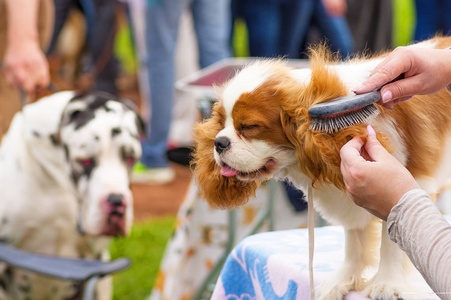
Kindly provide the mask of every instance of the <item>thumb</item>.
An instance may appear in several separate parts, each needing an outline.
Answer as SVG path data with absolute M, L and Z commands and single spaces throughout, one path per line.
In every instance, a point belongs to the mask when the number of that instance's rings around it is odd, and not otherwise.
M 386 159 L 387 155 L 390 156 L 389 152 L 386 150 L 378 140 L 376 136 L 376 132 L 374 130 L 369 124 L 367 128 L 368 133 L 368 137 L 367 141 L 365 145 L 365 149 L 369 156 L 373 161 L 380 161 Z

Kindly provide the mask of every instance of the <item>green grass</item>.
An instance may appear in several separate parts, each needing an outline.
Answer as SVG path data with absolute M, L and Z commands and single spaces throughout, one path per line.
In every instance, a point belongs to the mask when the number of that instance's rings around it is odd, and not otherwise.
M 114 288 L 113 297 L 114 300 L 127 300 L 131 299 L 135 300 L 146 299 L 149 295 L 156 277 L 161 259 L 163 255 L 167 242 L 173 232 L 175 217 L 156 218 L 140 223 L 134 225 L 130 236 L 126 238 L 120 238 L 113 240 L 110 247 L 110 251 L 112 259 L 123 257 L 129 257 L 132 261 L 132 266 L 128 269 L 113 276 L 113 284 Z

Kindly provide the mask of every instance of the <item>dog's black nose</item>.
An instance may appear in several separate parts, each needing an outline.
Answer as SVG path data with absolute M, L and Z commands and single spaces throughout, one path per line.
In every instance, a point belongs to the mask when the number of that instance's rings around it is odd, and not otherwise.
M 114 206 L 120 206 L 124 204 L 123 199 L 124 201 L 124 196 L 121 194 L 110 194 L 109 196 L 108 194 L 107 202 L 110 204 Z
M 226 150 L 230 147 L 230 141 L 228 138 L 224 137 L 219 137 L 214 140 L 215 149 L 219 154 Z

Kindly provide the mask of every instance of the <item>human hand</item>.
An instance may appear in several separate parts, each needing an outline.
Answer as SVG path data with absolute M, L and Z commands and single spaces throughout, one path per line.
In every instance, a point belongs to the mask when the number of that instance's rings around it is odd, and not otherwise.
M 7 83 L 18 89 L 22 89 L 28 93 L 34 92 L 37 89 L 48 86 L 50 79 L 48 61 L 39 46 L 37 40 L 29 39 L 23 39 L 8 44 L 4 58 L 3 67 Z
M 398 202 L 401 197 L 408 191 L 419 187 L 415 180 L 408 170 L 397 160 L 380 144 L 372 127 L 368 125 L 368 138 L 365 144 L 360 138 L 355 137 L 343 146 L 340 151 L 341 161 L 341 170 L 346 188 L 350 195 L 354 203 L 366 209 L 374 215 L 386 221 L 391 210 Z
M 330 16 L 343 16 L 346 14 L 347 10 L 347 4 L 345 0 L 322 0 L 322 2 L 326 11 L 326 13 Z
M 448 49 L 430 49 L 414 47 L 398 47 L 374 69 L 369 78 L 359 87 L 352 90 L 358 94 L 374 91 L 404 73 L 404 79 L 385 85 L 381 90 L 382 99 L 378 103 L 389 109 L 393 109 L 395 104 L 408 100 L 414 95 L 435 93 L 446 87 L 451 81 L 451 51 Z

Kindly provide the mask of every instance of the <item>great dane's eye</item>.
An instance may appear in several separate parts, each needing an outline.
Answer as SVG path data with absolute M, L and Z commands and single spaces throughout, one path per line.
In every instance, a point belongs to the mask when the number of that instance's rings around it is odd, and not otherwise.
M 79 163 L 84 167 L 89 167 L 93 165 L 94 164 L 94 160 L 91 158 L 87 159 L 83 159 L 79 160 Z
M 135 158 L 131 157 L 127 157 L 129 158 L 125 158 L 125 161 L 127 165 L 132 166 L 134 165 L 136 161 Z
M 83 170 L 83 174 L 84 174 L 89 177 L 92 172 L 96 166 L 96 163 L 95 158 L 91 157 L 92 158 L 80 159 L 76 161 L 82 166 Z

